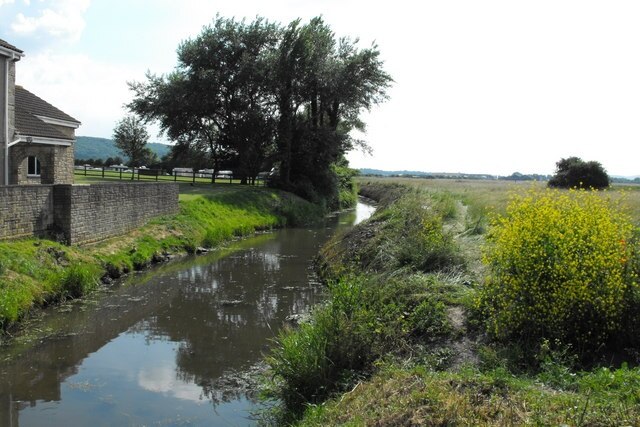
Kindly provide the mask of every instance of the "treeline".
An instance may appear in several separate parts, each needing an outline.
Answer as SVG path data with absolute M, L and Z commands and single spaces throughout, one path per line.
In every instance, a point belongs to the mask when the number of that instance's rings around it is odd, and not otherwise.
M 344 153 L 356 147 L 367 148 L 364 142 L 353 138 L 349 131 L 365 129 L 360 114 L 386 99 L 392 79 L 384 70 L 377 45 L 359 49 L 357 39 L 339 38 L 320 17 L 304 24 L 298 19 L 285 26 L 259 17 L 250 22 L 218 17 L 196 37 L 185 41 L 177 48 L 178 64 L 174 71 L 166 75 L 147 74 L 145 82 L 129 83 L 135 97 L 127 107 L 145 121 L 157 121 L 162 131 L 175 142 L 169 160 L 175 165 L 187 165 L 198 168 L 230 169 L 243 180 L 248 180 L 266 170 L 274 170 L 276 185 L 313 201 L 335 201 L 338 193 L 337 164 L 344 167 Z

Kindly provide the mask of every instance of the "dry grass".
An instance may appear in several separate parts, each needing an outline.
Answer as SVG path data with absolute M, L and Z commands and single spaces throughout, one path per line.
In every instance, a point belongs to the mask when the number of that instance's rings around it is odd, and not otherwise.
M 546 182 L 525 181 L 483 180 L 441 179 L 399 178 L 369 177 L 358 177 L 359 183 L 393 183 L 406 185 L 423 189 L 434 192 L 449 192 L 460 198 L 467 204 L 473 208 L 487 212 L 503 213 L 512 194 L 521 194 L 531 189 L 546 189 Z M 608 196 L 614 199 L 624 198 L 631 215 L 636 224 L 640 225 L 640 185 L 630 184 L 615 184 L 609 189 L 600 193 L 604 196 Z

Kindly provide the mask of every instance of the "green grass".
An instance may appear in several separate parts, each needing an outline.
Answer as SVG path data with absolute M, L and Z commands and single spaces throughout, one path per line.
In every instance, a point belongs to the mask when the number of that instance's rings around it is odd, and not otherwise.
M 168 182 L 189 183 L 202 184 L 219 185 L 240 184 L 241 180 L 237 179 L 221 178 L 216 178 L 214 183 L 211 182 L 211 178 L 196 177 L 194 181 L 193 176 L 180 176 L 158 175 L 157 180 L 155 176 L 140 175 L 142 176 L 135 175 L 133 181 L 131 178 L 131 173 L 123 173 L 122 176 L 119 172 L 111 171 L 104 171 L 104 177 L 102 171 L 87 170 L 86 175 L 84 170 L 74 170 L 74 180 L 76 184 L 88 184 L 104 182 Z M 260 181 L 255 186 L 264 186 L 264 182 Z
M 0 330 L 5 330 L 20 321 L 33 309 L 67 298 L 77 298 L 97 287 L 101 277 L 105 275 L 116 277 L 128 272 L 142 269 L 169 254 L 194 252 L 198 246 L 212 247 L 228 240 L 253 233 L 258 230 L 270 229 L 287 225 L 295 225 L 319 219 L 323 214 L 320 208 L 290 194 L 262 187 L 236 186 L 193 186 L 186 184 L 180 186 L 180 210 L 178 214 L 156 218 L 143 227 L 130 233 L 90 245 L 68 247 L 52 241 L 34 238 L 0 242 Z
M 570 390 L 553 388 L 533 378 L 516 376 L 502 369 L 484 372 L 469 367 L 458 372 L 444 371 L 438 372 L 419 367 L 409 369 L 393 366 L 383 369 L 369 381 L 360 384 L 347 394 L 321 405 L 310 407 L 301 426 L 418 425 L 461 425 L 465 426 L 550 425 L 585 426 L 636 425 L 640 416 L 640 369 L 623 368 L 615 371 L 600 369 L 593 372 L 576 374 L 574 378 L 575 388 Z
M 640 353 L 637 348 L 615 355 L 583 365 L 572 346 L 546 340 L 532 346 L 517 342 L 493 342 L 487 335 L 474 303 L 487 273 L 480 256 L 489 216 L 504 213 L 512 194 L 522 194 L 545 184 L 500 182 L 409 179 L 377 179 L 359 178 L 361 193 L 379 202 L 379 209 L 371 219 L 329 242 L 321 252 L 321 273 L 332 280 L 327 304 L 317 309 L 307 324 L 281 335 L 268 359 L 271 368 L 268 396 L 283 402 L 266 415 L 266 422 L 310 426 L 339 425 L 355 426 L 366 425 L 566 425 L 577 426 L 640 425 Z M 640 192 L 636 186 L 616 186 L 598 196 L 623 200 L 636 224 L 640 224 Z M 434 252 L 447 262 L 426 262 Z M 437 230 L 433 239 L 424 230 Z
M 348 389 L 374 371 L 376 361 L 389 357 L 403 357 L 410 353 L 425 358 L 433 356 L 430 346 L 436 348 L 456 334 L 447 315 L 448 307 L 457 304 L 461 285 L 446 278 L 461 266 L 451 234 L 444 231 L 443 223 L 456 216 L 449 198 L 418 191 L 401 191 L 395 202 L 378 211 L 369 221 L 356 227 L 345 236 L 334 239 L 320 254 L 325 278 L 329 278 L 327 303 L 315 309 L 310 321 L 296 330 L 288 330 L 279 335 L 273 350 L 267 359 L 271 381 L 268 390 L 269 396 L 283 403 L 283 411 L 275 416 L 278 423 L 289 422 L 299 416 L 305 405 L 320 403 L 333 394 Z

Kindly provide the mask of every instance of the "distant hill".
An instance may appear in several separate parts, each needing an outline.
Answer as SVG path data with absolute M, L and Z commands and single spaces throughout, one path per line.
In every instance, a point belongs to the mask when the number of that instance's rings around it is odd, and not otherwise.
M 124 158 L 111 139 L 83 136 L 78 136 L 75 145 L 75 159 L 81 159 L 85 160 L 90 159 L 102 159 L 103 161 L 110 157 L 114 158 L 118 156 Z M 169 152 L 171 147 L 170 145 L 158 143 L 150 143 L 146 145 L 161 158 Z

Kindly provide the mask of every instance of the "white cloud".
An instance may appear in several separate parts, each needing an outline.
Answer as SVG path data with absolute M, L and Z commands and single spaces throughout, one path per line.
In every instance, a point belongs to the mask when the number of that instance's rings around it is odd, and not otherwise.
M 83 16 L 90 4 L 90 0 L 60 0 L 48 2 L 48 6 L 40 10 L 37 16 L 26 16 L 22 13 L 18 13 L 15 20 L 11 25 L 12 30 L 18 34 L 23 35 L 28 35 L 41 34 L 58 38 L 76 40 L 79 38 L 86 25 L 85 20 Z M 29 0 L 25 0 L 25 4 L 29 4 Z
M 27 89 L 83 123 L 75 134 L 110 137 L 116 120 L 124 116 L 123 104 L 131 100 L 131 94 L 125 82 L 133 80 L 143 80 L 144 72 L 122 64 L 97 62 L 86 55 L 43 52 L 28 56 L 18 62 L 16 73 L 17 84 L 23 85 Z
M 196 402 L 201 402 L 203 398 L 202 390 L 195 384 L 183 382 L 176 378 L 176 374 L 173 366 L 156 366 L 152 367 L 144 367 L 138 374 L 138 383 L 141 388 L 154 392 L 166 395 L 173 396 L 174 398 Z
M 6 4 L 10 4 L 14 3 L 14 0 L 0 0 L 0 7 Z

